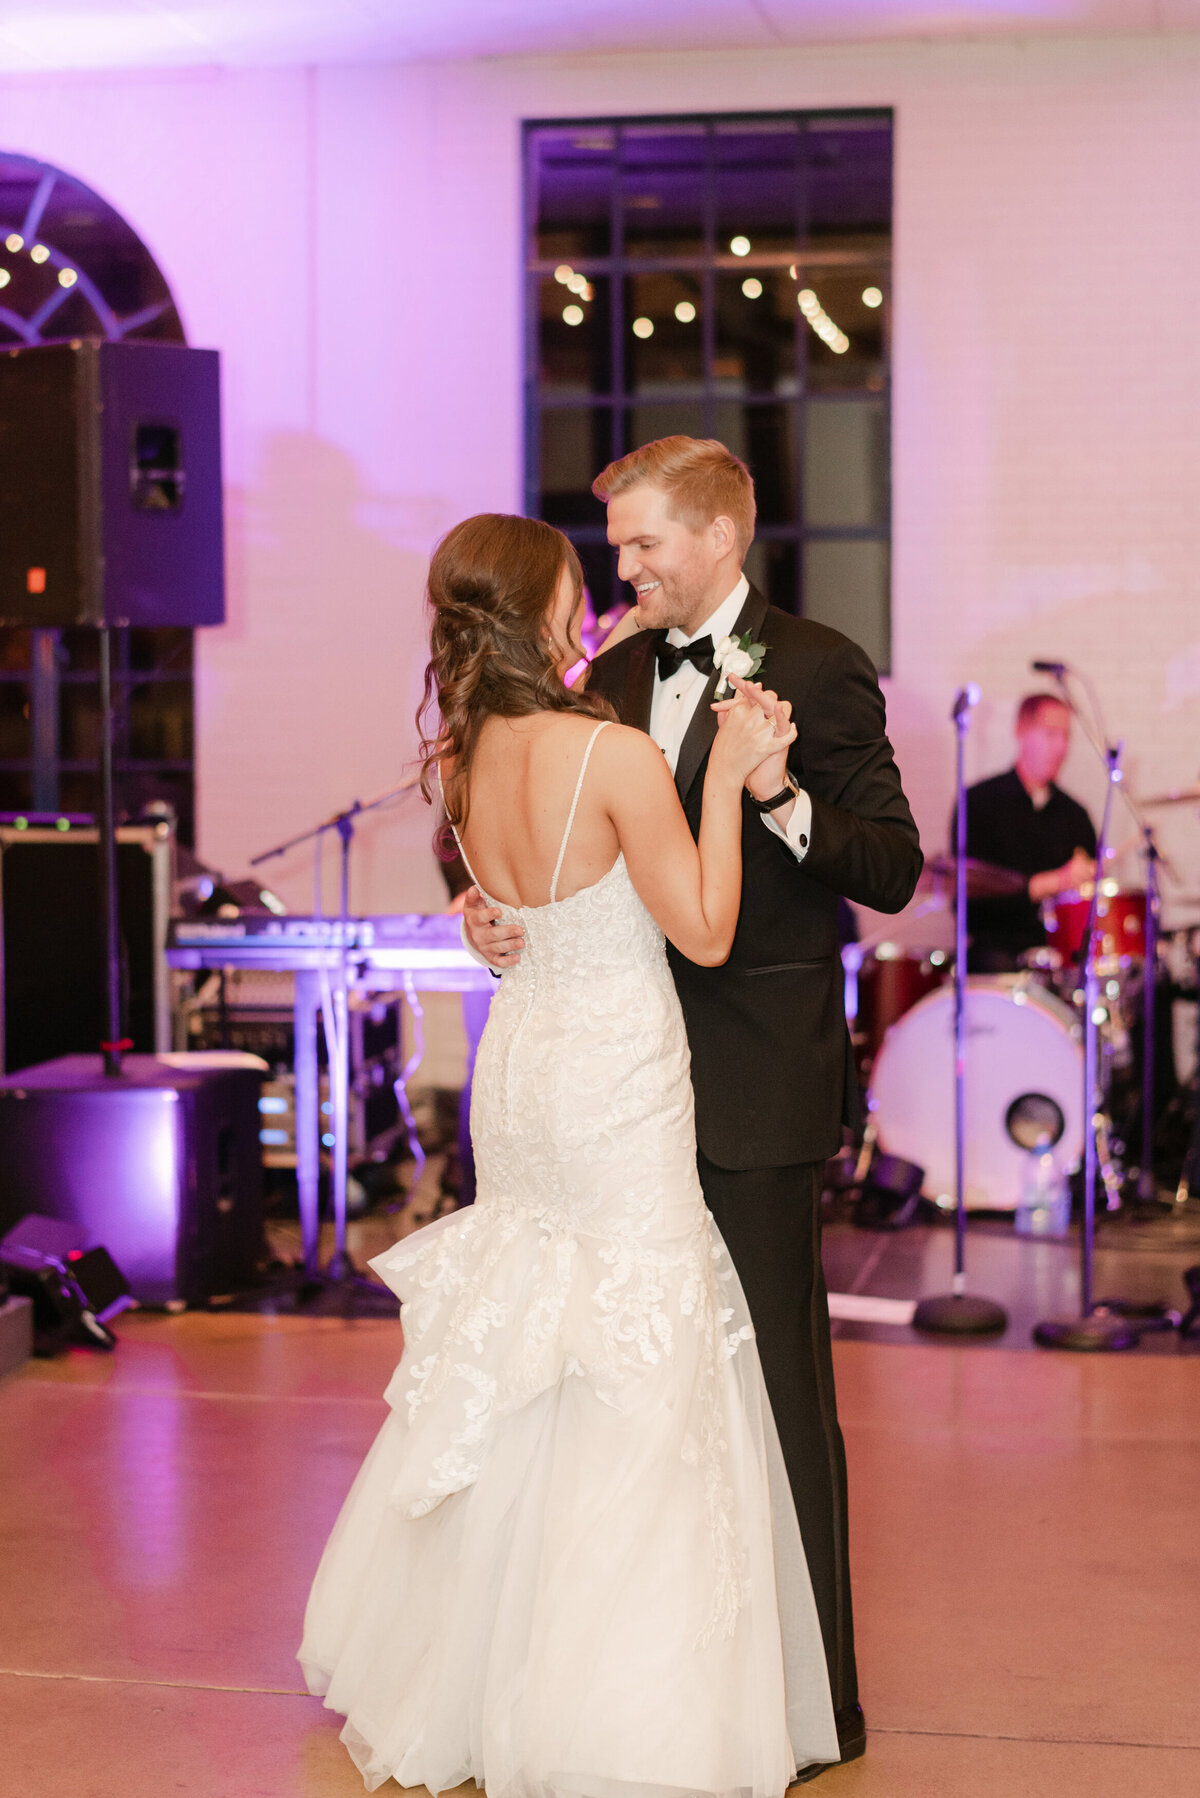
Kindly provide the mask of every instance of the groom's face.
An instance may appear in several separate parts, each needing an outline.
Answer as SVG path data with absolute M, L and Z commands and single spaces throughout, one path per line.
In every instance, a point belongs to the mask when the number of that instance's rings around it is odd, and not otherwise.
M 667 494 L 647 482 L 613 496 L 608 502 L 608 541 L 619 550 L 618 577 L 635 588 L 639 624 L 645 629 L 678 628 L 690 634 L 697 630 L 731 591 L 738 574 L 731 521 L 719 517 L 699 532 L 671 516 Z

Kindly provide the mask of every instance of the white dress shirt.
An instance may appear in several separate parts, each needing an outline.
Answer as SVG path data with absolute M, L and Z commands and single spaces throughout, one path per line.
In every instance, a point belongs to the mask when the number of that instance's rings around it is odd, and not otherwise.
M 692 663 L 685 660 L 676 672 L 664 679 L 656 674 L 650 712 L 650 734 L 662 750 L 674 775 L 682 744 L 710 678 Z M 729 596 L 691 636 L 676 627 L 667 632 L 667 642 L 680 648 L 702 637 L 711 636 L 714 647 L 732 632 L 749 593 L 749 582 L 743 574 Z M 808 793 L 799 791 L 786 826 L 779 824 L 775 813 L 762 814 L 762 822 L 787 845 L 798 860 L 804 860 L 810 841 L 812 809 Z M 770 688 L 769 651 L 757 678 Z

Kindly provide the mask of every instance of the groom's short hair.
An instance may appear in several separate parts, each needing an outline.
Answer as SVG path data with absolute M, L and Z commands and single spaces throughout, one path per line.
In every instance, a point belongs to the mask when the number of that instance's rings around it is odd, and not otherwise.
M 593 493 L 603 502 L 641 483 L 655 486 L 667 496 L 672 517 L 697 532 L 719 516 L 728 516 L 734 523 L 739 561 L 743 561 L 753 539 L 756 512 L 753 480 L 745 464 L 717 440 L 702 440 L 679 434 L 650 442 L 609 465 L 593 482 Z

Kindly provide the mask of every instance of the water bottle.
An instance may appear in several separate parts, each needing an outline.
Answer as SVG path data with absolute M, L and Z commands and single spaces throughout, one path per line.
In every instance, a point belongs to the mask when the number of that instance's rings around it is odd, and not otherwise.
M 1040 1136 L 1035 1148 L 1026 1152 L 1018 1201 L 1014 1222 L 1017 1234 L 1040 1238 L 1059 1238 L 1068 1234 L 1070 1221 L 1070 1192 L 1066 1179 L 1056 1166 L 1048 1136 Z

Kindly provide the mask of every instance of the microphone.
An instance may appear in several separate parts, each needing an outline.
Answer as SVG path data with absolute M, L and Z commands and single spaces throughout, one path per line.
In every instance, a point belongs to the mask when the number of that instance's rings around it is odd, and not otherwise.
M 959 690 L 956 696 L 952 710 L 951 717 L 954 722 L 959 722 L 965 717 L 969 710 L 979 703 L 981 696 L 981 691 L 977 684 L 971 682 Z
M 1039 673 L 1050 675 L 1060 681 L 1064 680 L 1069 670 L 1069 665 L 1063 662 L 1044 660 L 1033 660 L 1030 665 L 1032 670 Z

